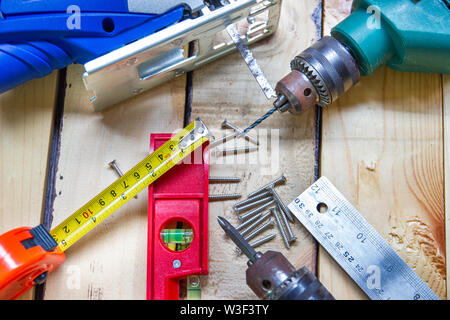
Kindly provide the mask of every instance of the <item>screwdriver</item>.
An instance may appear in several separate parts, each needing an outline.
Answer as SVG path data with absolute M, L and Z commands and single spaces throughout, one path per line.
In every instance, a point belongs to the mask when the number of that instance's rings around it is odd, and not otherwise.
M 336 300 L 316 277 L 305 267 L 298 270 L 279 252 L 269 251 L 263 254 L 254 250 L 236 229 L 223 217 L 218 217 L 218 222 L 225 232 L 230 238 L 248 258 L 248 268 L 246 272 L 246 278 L 247 284 L 258 297 L 268 300 Z

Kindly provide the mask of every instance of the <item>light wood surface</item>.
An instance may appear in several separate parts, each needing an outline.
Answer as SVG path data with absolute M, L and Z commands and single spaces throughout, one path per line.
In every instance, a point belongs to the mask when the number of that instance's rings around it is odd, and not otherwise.
M 41 220 L 47 169 L 47 161 L 55 101 L 58 76 L 56 72 L 44 78 L 32 81 L 15 89 L 0 95 L 0 214 L 0 234 L 21 226 L 33 227 L 39 224 Z M 29 291 L 21 299 L 31 299 L 33 291 Z
M 395 72 L 385 67 L 369 78 L 364 78 L 358 86 L 324 111 L 323 118 L 321 174 L 328 177 L 337 187 L 356 207 L 399 254 L 442 299 L 446 297 L 444 190 L 442 83 L 440 75 Z M 338 299 L 360 299 L 366 297 L 321 247 L 318 264 L 320 279 Z M 325 33 L 348 13 L 350 1 L 326 1 L 324 21 Z
M 450 182 L 450 170 L 446 169 L 450 167 L 450 76 L 446 75 L 442 78 L 443 84 L 443 104 L 444 126 L 444 157 L 445 187 L 445 204 L 446 202 L 445 210 L 446 224 L 445 222 L 446 238 L 446 257 L 448 257 L 450 253 L 450 238 L 448 235 L 448 230 L 450 230 L 450 214 L 449 207 L 447 203 L 450 202 L 450 193 L 448 190 Z M 446 270 L 448 275 L 450 271 L 450 267 L 447 259 L 447 268 Z M 450 288 L 449 282 L 447 280 L 447 298 Z
M 397 72 L 384 67 L 322 112 L 321 171 L 355 206 L 387 241 L 441 298 L 446 298 L 448 289 L 446 257 L 450 244 L 444 228 L 450 228 L 450 219 L 445 203 L 450 198 L 444 187 L 450 179 L 449 171 L 444 169 L 450 165 L 450 76 Z M 171 132 L 183 126 L 186 86 L 186 77 L 182 77 L 100 113 L 94 112 L 81 79 L 83 68 L 75 65 L 68 68 L 60 151 L 56 175 L 53 227 L 118 178 L 107 164 L 115 159 L 124 172 L 148 155 L 150 133 Z M 58 77 L 56 72 L 46 78 L 33 81 L 0 96 L 0 189 L 0 234 L 19 226 L 36 226 L 41 221 L 48 160 L 49 140 L 52 128 Z M 147 194 L 143 192 L 67 251 L 67 260 L 47 281 L 45 299 L 146 299 L 147 239 Z M 288 183 L 276 188 L 287 204 L 314 182 L 316 167 L 316 112 L 312 110 L 299 117 L 276 114 L 255 131 L 262 141 L 259 151 L 237 156 L 212 155 L 211 176 L 240 176 L 241 184 L 213 184 L 210 189 L 211 194 L 239 192 L 244 196 L 284 173 Z M 238 52 L 194 71 L 191 120 L 199 116 L 218 138 L 231 132 L 220 128 L 224 118 L 243 129 L 271 108 L 271 102 L 266 99 Z M 284 0 L 279 30 L 274 36 L 253 46 L 254 55 L 273 85 L 288 72 L 291 59 L 348 15 L 352 0 Z M 209 276 L 202 276 L 202 299 L 256 299 L 245 283 L 246 258 L 235 256 L 233 243 L 224 236 L 216 221 L 217 216 L 224 216 L 236 225 L 238 221 L 232 209 L 234 201 L 210 203 L 209 248 Z M 337 299 L 367 299 L 363 293 L 324 250 L 318 247 L 307 231 L 298 222 L 293 229 L 298 239 L 290 250 L 285 249 L 281 237 L 275 228 L 263 234 L 277 233 L 277 238 L 260 249 L 282 251 L 296 267 L 308 266 Z M 31 291 L 21 299 L 33 299 Z
M 150 133 L 165 132 L 169 133 L 183 127 L 185 81 L 183 77 L 100 113 L 94 112 L 88 101 L 88 95 L 81 79 L 82 66 L 75 65 L 68 68 L 66 99 L 56 186 L 56 197 L 54 205 L 54 226 L 61 222 L 111 183 L 118 178 L 116 174 L 107 164 L 115 158 L 119 167 L 125 172 L 149 154 Z M 45 299 L 145 299 L 146 295 L 147 200 L 148 196 L 146 192 L 138 194 L 138 199 L 133 199 L 67 251 L 65 263 L 48 279 Z
M 289 114 L 276 114 L 251 133 L 260 137 L 262 144 L 259 151 L 239 156 L 232 155 L 212 157 L 211 176 L 238 176 L 243 179 L 240 185 L 220 185 L 210 188 L 211 193 L 230 193 L 237 189 L 244 196 L 284 174 L 287 179 L 287 183 L 276 188 L 282 198 L 287 204 L 314 181 L 315 152 L 315 109 L 296 118 Z M 201 117 L 219 138 L 231 132 L 221 129 L 221 124 L 224 119 L 243 129 L 272 108 L 271 103 L 265 97 L 239 54 L 237 53 L 194 72 L 193 104 L 193 117 Z M 313 16 L 319 6 L 319 1 L 300 1 L 284 0 L 279 28 L 273 37 L 255 45 L 252 50 L 256 59 L 273 86 L 290 71 L 289 65 L 294 56 L 316 41 L 317 29 Z M 239 222 L 232 208 L 235 201 L 210 204 L 210 275 L 203 278 L 203 286 L 202 297 L 206 299 L 252 299 L 257 298 L 246 285 L 245 276 L 247 258 L 243 256 L 237 257 L 234 253 L 235 245 L 225 237 L 216 220 L 218 215 L 223 216 L 236 226 Z M 278 237 L 259 249 L 263 252 L 269 249 L 279 251 L 286 255 L 296 267 L 306 266 L 315 271 L 316 246 L 307 231 L 298 223 L 292 227 L 298 239 L 289 251 L 285 247 L 277 228 L 266 231 L 261 237 L 273 233 Z M 232 141 L 225 146 L 243 145 L 244 141 Z M 217 149 L 225 147 L 221 144 Z

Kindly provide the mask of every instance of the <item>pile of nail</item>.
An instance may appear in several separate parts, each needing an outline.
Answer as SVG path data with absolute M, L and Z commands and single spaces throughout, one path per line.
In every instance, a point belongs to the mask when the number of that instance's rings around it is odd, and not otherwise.
M 296 240 L 292 230 L 289 224 L 295 222 L 291 212 L 283 202 L 278 194 L 275 190 L 275 186 L 286 182 L 286 178 L 283 176 L 277 179 L 248 195 L 246 200 L 239 202 L 234 205 L 234 209 L 241 223 L 236 229 L 239 231 L 246 241 L 250 241 L 260 234 L 276 225 L 283 239 L 285 246 L 289 249 L 292 242 Z M 254 248 L 263 244 L 275 238 L 277 234 L 273 234 L 249 244 Z M 239 249 L 237 252 L 240 253 Z

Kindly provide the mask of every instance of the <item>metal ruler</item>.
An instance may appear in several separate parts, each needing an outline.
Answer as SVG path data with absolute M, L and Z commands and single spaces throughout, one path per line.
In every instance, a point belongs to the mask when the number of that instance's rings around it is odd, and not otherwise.
M 67 249 L 101 222 L 141 191 L 155 181 L 165 173 L 183 160 L 210 139 L 210 134 L 208 129 L 201 120 L 196 120 L 180 132 L 158 149 L 130 170 L 95 197 L 52 230 L 50 233 L 57 243 L 63 252 Z
M 330 182 L 327 178 L 322 177 L 291 203 L 288 207 L 296 217 L 370 298 L 380 300 L 439 300 L 437 296 L 403 260 Z

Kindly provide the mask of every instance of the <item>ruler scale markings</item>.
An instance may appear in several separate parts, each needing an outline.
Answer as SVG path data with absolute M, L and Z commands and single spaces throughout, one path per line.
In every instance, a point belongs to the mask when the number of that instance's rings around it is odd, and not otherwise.
M 384 241 L 376 232 L 373 228 L 366 228 L 367 225 L 363 224 L 358 218 L 359 214 L 347 201 L 341 199 L 337 197 L 333 190 L 330 190 L 327 185 L 323 185 L 324 188 L 329 196 L 342 207 L 348 209 L 344 211 L 352 222 L 367 235 L 367 238 L 372 238 L 372 242 L 373 246 L 377 248 L 381 255 L 381 257 L 387 257 L 390 262 L 402 258 L 389 247 L 383 246 Z M 396 271 L 410 284 L 419 291 L 426 287 L 428 288 L 423 282 L 422 280 L 414 276 L 409 272 L 410 268 L 406 264 L 400 265 L 394 263 L 392 271 Z M 382 239 L 377 241 L 377 238 Z M 349 208 L 348 205 L 352 207 Z
M 371 299 L 439 299 L 432 291 L 386 242 L 376 231 L 326 178 L 321 178 L 288 206 L 299 220 L 360 287 Z M 373 274 L 369 274 L 369 268 L 379 268 L 380 287 L 369 287 L 369 282 Z M 318 208 L 321 203 L 327 205 L 328 209 L 325 213 L 319 213 Z

